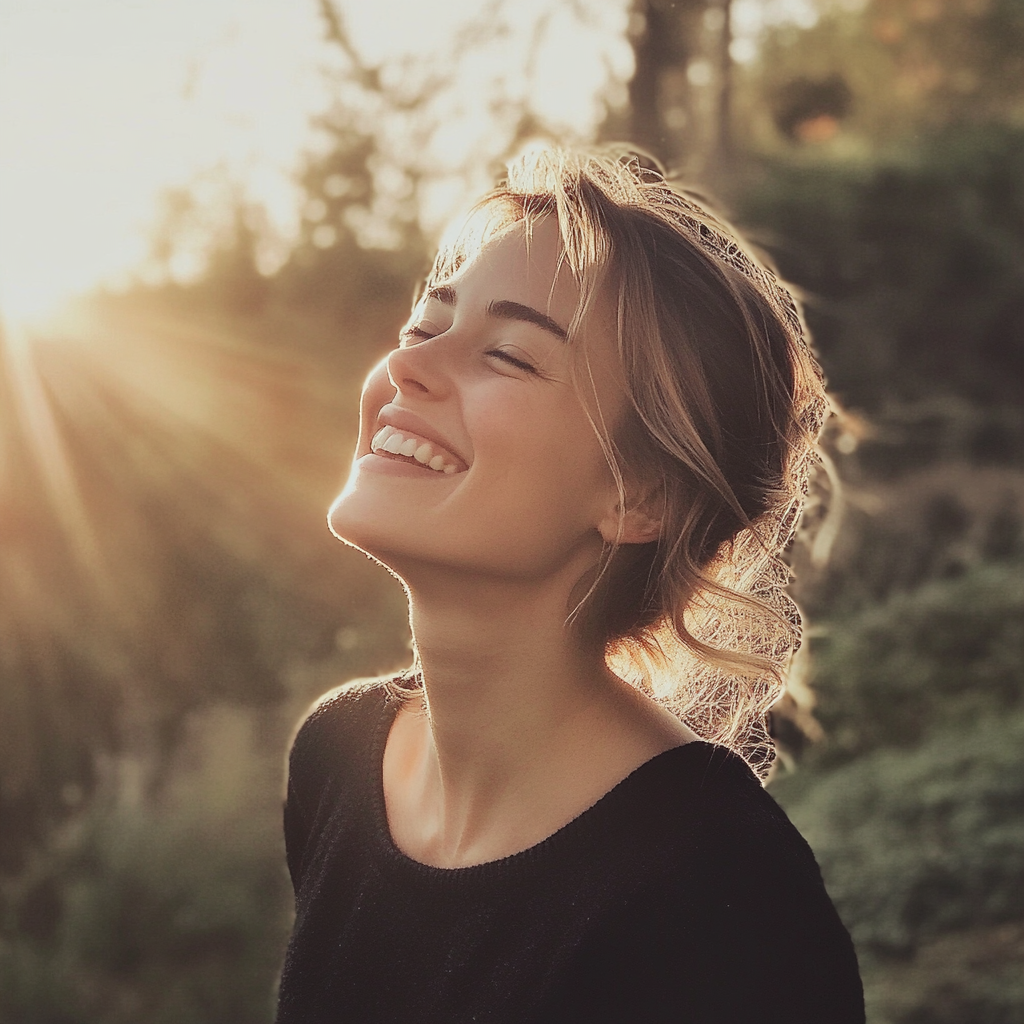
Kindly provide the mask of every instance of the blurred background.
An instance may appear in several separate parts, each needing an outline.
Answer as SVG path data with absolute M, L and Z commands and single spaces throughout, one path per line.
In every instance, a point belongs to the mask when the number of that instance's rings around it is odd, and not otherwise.
M 717 201 L 798 287 L 832 388 L 844 411 L 825 437 L 842 498 L 828 519 L 812 494 L 814 531 L 792 551 L 810 639 L 792 690 L 773 718 L 783 754 L 771 789 L 810 840 L 862 960 L 871 1024 L 1017 1024 L 1024 1019 L 1024 466 L 1024 0 L 449 0 L 442 4 L 316 0 L 0 0 L 0 1019 L 7 1024 L 269 1024 L 291 906 L 279 829 L 283 760 L 293 726 L 315 696 L 348 677 L 385 671 L 409 661 L 403 596 L 392 579 L 328 536 L 324 513 L 347 471 L 360 379 L 394 339 L 443 223 L 492 183 L 507 158 L 535 143 L 628 139 L 648 149 Z

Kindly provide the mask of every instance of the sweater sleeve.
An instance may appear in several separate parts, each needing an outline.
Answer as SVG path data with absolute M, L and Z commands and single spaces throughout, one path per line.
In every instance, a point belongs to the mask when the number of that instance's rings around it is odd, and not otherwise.
M 538 1024 L 761 1024 L 864 1024 L 863 996 L 854 952 L 843 927 L 823 907 L 795 909 L 781 898 L 759 900 L 759 906 L 723 907 L 720 918 L 695 931 L 676 915 L 689 909 L 672 905 L 671 893 L 662 893 L 660 908 L 648 907 L 645 913 L 624 912 L 580 951 L 577 964 L 538 1020 Z
M 708 1020 L 822 1024 L 863 1024 L 865 1018 L 862 989 L 854 947 L 829 898 L 810 849 L 786 821 L 793 834 L 775 850 L 739 849 L 733 858 L 724 858 L 720 898 L 709 908 L 708 941 L 702 959 L 703 971 L 712 984 L 702 985 L 701 1001 L 708 1007 Z
M 299 787 L 292 771 L 289 766 L 286 795 L 283 811 L 283 825 L 286 861 L 293 888 L 297 892 L 301 883 L 303 859 L 309 838 L 309 825 L 300 805 Z
M 287 781 L 283 818 L 286 860 L 294 891 L 298 892 L 317 833 L 323 826 L 322 818 L 331 798 L 331 788 L 350 783 L 353 774 L 351 764 L 356 748 L 366 743 L 379 714 L 383 701 L 381 680 L 355 680 L 327 693 L 315 702 L 297 730 L 288 758 Z
M 854 947 L 827 894 L 811 850 L 777 805 L 752 778 L 730 789 L 726 799 L 695 824 L 697 852 L 622 902 L 591 934 L 542 1019 L 544 1024 L 737 1024 L 865 1024 L 863 996 Z

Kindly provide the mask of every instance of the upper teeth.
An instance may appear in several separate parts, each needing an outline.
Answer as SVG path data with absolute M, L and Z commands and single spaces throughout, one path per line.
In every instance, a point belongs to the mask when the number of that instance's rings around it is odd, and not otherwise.
M 390 426 L 383 426 L 372 439 L 370 449 L 374 452 L 381 451 L 413 458 L 419 463 L 432 470 L 449 474 L 457 472 L 457 465 L 445 459 L 445 454 L 438 450 L 431 443 L 411 434 L 405 434 Z

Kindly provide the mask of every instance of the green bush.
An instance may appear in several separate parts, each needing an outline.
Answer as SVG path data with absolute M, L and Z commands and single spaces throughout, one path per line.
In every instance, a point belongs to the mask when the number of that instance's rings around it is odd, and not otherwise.
M 1024 708 L 1010 714 L 977 720 L 961 729 L 946 728 L 932 733 L 925 742 L 910 750 L 880 749 L 831 771 L 777 785 L 775 793 L 815 851 L 838 909 L 862 952 L 902 956 L 945 932 L 1024 919 L 1024 822 L 1018 810 L 1024 806 Z
M 896 593 L 887 600 L 829 623 L 812 642 L 815 687 L 820 701 L 818 716 L 829 738 L 814 755 L 825 763 L 845 760 L 879 747 L 914 745 L 939 727 L 969 727 L 974 720 L 1019 706 L 1024 694 L 1024 566 L 1015 562 L 980 564 L 956 578 L 930 582 L 909 593 Z
M 845 405 L 894 422 L 898 437 L 881 435 L 865 447 L 864 457 L 876 471 L 898 471 L 928 459 L 958 457 L 1002 461 L 1018 460 L 1021 451 L 1024 361 L 1024 132 L 1012 127 L 959 125 L 916 146 L 864 162 L 765 162 L 736 201 L 739 219 L 762 239 L 786 277 L 806 293 L 806 315 L 833 389 Z M 964 403 L 977 414 L 960 417 Z
M 107 793 L 64 831 L 8 896 L 8 917 L 0 937 L 0 1018 L 26 1024 L 267 1024 L 273 1017 L 273 983 L 280 966 L 288 925 L 289 892 L 280 837 L 280 736 L 267 745 L 257 742 L 256 721 L 251 712 L 224 708 L 195 719 L 181 757 L 156 791 L 146 793 L 144 764 L 123 760 Z
M 831 894 L 860 954 L 871 1024 L 1008 1024 L 1024 1019 L 1024 985 L 1020 970 L 1024 946 L 1024 579 L 1019 562 L 976 565 L 957 578 L 932 582 L 831 622 L 814 649 L 815 677 L 826 738 L 796 771 L 777 780 L 772 790 L 815 851 Z

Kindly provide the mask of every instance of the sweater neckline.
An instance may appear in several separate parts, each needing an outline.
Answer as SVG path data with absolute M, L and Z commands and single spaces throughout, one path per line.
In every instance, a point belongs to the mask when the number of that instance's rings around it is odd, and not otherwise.
M 401 699 L 389 695 L 385 689 L 377 724 L 370 743 L 372 807 L 377 845 L 384 861 L 401 870 L 435 882 L 491 879 L 524 870 L 537 861 L 572 843 L 578 835 L 585 837 L 600 832 L 600 819 L 628 796 L 629 792 L 668 761 L 693 757 L 700 752 L 708 755 L 722 748 L 703 740 L 690 741 L 662 752 L 642 763 L 589 806 L 548 836 L 531 846 L 498 859 L 465 866 L 441 867 L 427 864 L 407 855 L 395 843 L 388 823 L 383 777 L 383 759 L 387 738 L 402 703 Z

